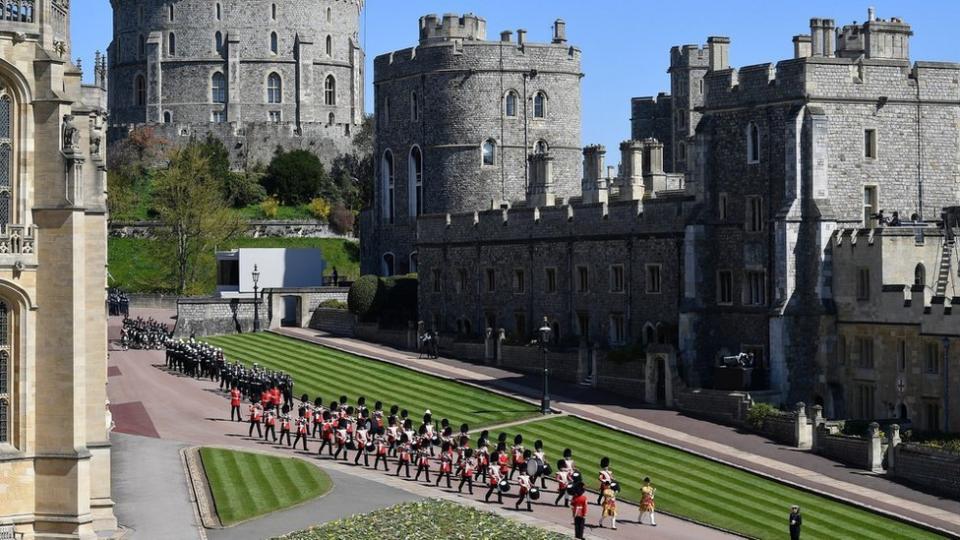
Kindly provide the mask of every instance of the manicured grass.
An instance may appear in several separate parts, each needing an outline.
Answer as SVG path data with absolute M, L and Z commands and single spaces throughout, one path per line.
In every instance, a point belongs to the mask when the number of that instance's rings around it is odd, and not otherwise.
M 345 394 L 352 403 L 362 395 L 371 409 L 377 400 L 382 400 L 386 412 L 394 404 L 407 409 L 416 426 L 420 424 L 425 409 L 431 409 L 435 421 L 448 417 L 456 432 L 464 421 L 473 430 L 482 426 L 505 423 L 537 414 L 537 408 L 524 402 L 444 379 L 274 334 L 260 333 L 213 337 L 206 340 L 224 350 L 229 361 L 239 360 L 248 365 L 256 362 L 268 369 L 282 370 L 291 374 L 295 380 L 294 394 L 298 397 L 305 392 L 313 399 L 320 395 L 326 404 Z
M 621 499 L 639 502 L 643 478 L 649 476 L 657 490 L 656 500 L 659 509 L 753 537 L 776 539 L 787 537 L 787 516 L 791 504 L 800 504 L 803 514 L 803 534 L 805 538 L 862 538 L 915 540 L 939 537 L 923 530 L 862 510 L 774 482 L 755 475 L 678 450 L 572 417 L 561 417 L 512 427 L 508 437 L 512 442 L 514 433 L 521 432 L 530 447 L 537 438 L 543 441 L 553 467 L 565 448 L 570 448 L 588 486 L 596 488 L 600 459 L 605 456 L 611 458 L 611 467 L 622 488 Z M 620 515 L 625 519 L 636 520 L 636 515 Z
M 355 516 L 284 536 L 279 540 L 387 540 L 432 539 L 489 540 L 496 539 L 549 540 L 562 540 L 570 537 L 533 527 L 487 512 L 465 507 L 448 501 L 428 500 L 422 502 L 406 503 L 364 515 Z
M 171 272 L 172 266 L 161 259 L 156 248 L 156 240 L 131 238 L 109 238 L 108 250 L 110 286 L 119 287 L 129 292 L 168 292 L 175 289 L 175 279 Z M 354 279 L 359 276 L 359 245 L 354 241 L 335 238 L 239 238 L 229 242 L 219 249 L 226 250 L 237 248 L 320 248 L 327 263 L 327 275 L 335 266 L 341 279 Z M 209 253 L 201 262 L 203 268 L 200 290 L 191 292 L 197 294 L 212 294 L 215 289 L 215 270 L 214 253 Z
M 299 504 L 328 492 L 333 485 L 325 473 L 315 466 L 297 458 L 282 458 L 258 454 L 210 448 L 201 448 L 200 453 L 204 469 L 212 492 L 217 513 L 223 525 L 228 526 L 265 514 Z

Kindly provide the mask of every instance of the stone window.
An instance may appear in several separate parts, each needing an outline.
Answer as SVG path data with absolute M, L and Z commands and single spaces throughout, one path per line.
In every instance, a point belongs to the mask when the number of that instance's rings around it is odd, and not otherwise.
M 496 278 L 495 269 L 491 268 L 487 268 L 485 271 L 486 279 L 486 288 L 487 292 L 496 292 Z
M 382 272 L 384 276 L 391 276 L 395 274 L 395 257 L 393 253 L 388 252 L 383 255 L 382 260 Z
M 215 50 L 217 54 L 222 54 L 224 49 L 224 45 L 223 36 L 222 32 L 218 31 L 215 34 Z
M 877 186 L 873 185 L 868 185 L 863 187 L 863 222 L 865 228 L 876 228 L 878 225 L 878 197 Z
M 720 193 L 718 197 L 718 217 L 720 221 L 726 221 L 728 212 L 728 197 L 727 193 Z
M 212 75 L 211 84 L 212 91 L 211 96 L 211 102 L 217 104 L 224 104 L 227 100 L 226 92 L 227 92 L 225 76 L 220 72 L 216 72 Z
M 269 111 L 269 122 L 277 124 L 282 122 L 282 115 L 281 111 L 277 110 L 272 110 L 274 111 Z
M 328 75 L 325 80 L 324 89 L 324 95 L 325 105 L 330 106 L 336 105 L 336 81 L 334 75 Z
M 137 75 L 135 79 L 134 99 L 136 105 L 142 107 L 146 105 L 146 83 L 144 75 Z
M 760 232 L 764 230 L 764 218 L 763 199 L 759 196 L 748 196 L 746 199 L 746 212 L 745 227 L 747 232 Z
M 456 289 L 456 293 L 465 293 L 468 288 L 468 273 L 466 269 L 460 268 L 462 269 L 458 269 L 458 277 Z
M 137 12 L 137 16 L 138 24 L 143 24 L 144 20 L 144 10 L 142 5 L 138 7 Z
M 873 384 L 858 384 L 856 387 L 856 395 L 858 414 L 858 419 L 871 419 L 874 417 L 875 391 Z
M 589 269 L 585 266 L 577 266 L 577 292 L 584 293 L 589 292 Z
M 541 155 L 549 153 L 549 146 L 547 142 L 543 140 L 538 140 L 534 146 L 534 153 Z
M 719 270 L 717 276 L 717 303 L 721 305 L 733 305 L 733 273 L 729 270 Z
M 217 21 L 221 21 L 222 19 L 222 8 L 220 3 L 218 2 L 216 5 L 215 12 L 215 16 Z
M 14 103 L 10 96 L 5 89 L 0 88 L 0 225 L 5 225 L 11 222 L 13 210 L 10 203 L 13 199 L 11 191 L 14 184 L 14 167 L 13 163 L 14 153 Z
M 392 152 L 389 149 L 384 152 L 381 164 L 381 172 L 382 184 L 384 221 L 391 224 L 394 223 L 395 215 L 395 211 L 394 190 L 395 186 L 394 171 L 394 161 Z
M 704 83 L 702 79 L 701 78 L 698 82 L 698 91 L 700 95 L 703 95 L 704 89 Z
M 526 317 L 524 313 L 518 312 L 514 314 L 514 326 L 517 339 L 525 340 L 528 334 L 527 332 Z
M 648 264 L 646 267 L 646 281 L 645 285 L 647 294 L 661 294 L 661 264 Z
M 755 164 L 760 162 L 760 154 L 761 144 L 759 128 L 755 123 L 750 122 L 747 127 L 746 133 L 747 161 L 750 164 Z
M 421 150 L 417 145 L 410 149 L 408 179 L 409 185 L 409 199 L 410 203 L 409 212 L 410 216 L 419 216 L 423 214 L 423 159 Z
M 390 101 L 389 97 L 385 97 L 383 103 L 381 112 L 381 116 L 383 120 L 383 126 L 388 125 L 390 121 Z
M 272 20 L 276 21 L 277 19 L 277 5 L 278 4 L 274 3 L 271 6 L 271 16 Z
M 545 293 L 555 293 L 557 290 L 557 272 L 556 268 L 545 268 Z
M 328 115 L 328 126 L 333 126 L 336 122 L 336 120 L 335 113 L 331 112 Z
M 677 145 L 677 160 L 682 162 L 686 160 L 686 142 L 680 141 Z
M 919 287 L 924 287 L 926 283 L 925 271 L 925 267 L 922 263 L 918 263 L 915 268 L 914 275 L 914 286 Z
M 546 118 L 547 101 L 547 97 L 545 93 L 540 91 L 535 94 L 533 101 L 534 101 L 534 118 Z
M 168 18 L 170 22 L 174 22 L 175 18 L 175 6 L 171 3 L 168 7 Z
M 874 369 L 874 340 L 870 337 L 857 337 L 857 343 L 859 358 L 858 357 L 857 367 L 863 369 Z
M 437 293 L 441 292 L 442 288 L 442 275 L 440 269 L 433 269 L 431 273 L 432 278 L 433 292 Z
M 163 115 L 164 123 L 167 124 L 171 124 L 172 122 L 172 115 L 171 111 L 164 111 Z
M 332 56 L 333 48 L 332 37 L 333 36 L 330 35 L 326 36 L 325 45 L 325 52 L 328 57 Z
M 267 81 L 267 102 L 270 104 L 278 104 L 282 103 L 282 81 L 280 75 L 274 72 L 269 75 Z
M 744 294 L 744 305 L 761 306 L 766 305 L 766 274 L 762 271 L 748 271 L 745 273 Z
M 221 109 L 222 110 L 216 110 L 212 111 L 211 121 L 217 124 L 221 124 L 226 122 L 226 115 L 225 111 Z
M 326 20 L 328 23 L 332 22 L 332 12 L 331 8 L 328 7 L 326 11 Z
M 0 301 L 0 445 L 8 445 L 13 443 L 14 420 L 13 416 L 14 376 L 11 352 L 11 313 L 6 302 Z
M 678 109 L 677 112 L 676 125 L 678 130 L 682 130 L 686 129 L 686 109 Z
M 609 333 L 610 345 L 622 345 L 626 340 L 626 328 L 624 315 L 621 313 L 612 313 L 610 316 Z
M 172 31 L 168 36 L 168 43 L 167 41 L 168 49 L 168 55 L 171 57 L 176 56 L 176 36 Z
M 496 164 L 497 154 L 496 141 L 489 139 L 482 144 L 482 166 L 493 166 Z
M 522 269 L 515 269 L 513 276 L 513 289 L 515 293 L 520 294 L 525 293 L 525 287 L 526 283 L 525 276 L 525 271 Z
M 411 273 L 416 273 L 419 271 L 418 258 L 418 254 L 415 250 L 414 252 L 410 254 L 409 259 L 408 271 Z
M 928 341 L 925 346 L 925 373 L 935 375 L 940 373 L 941 353 L 940 344 L 935 341 Z
M 901 339 L 898 343 L 897 354 L 897 370 L 902 373 L 906 371 L 907 356 L 906 351 L 906 341 Z
M 415 92 L 411 92 L 410 101 L 410 116 L 412 121 L 419 121 L 419 105 L 417 93 Z
M 515 91 L 511 90 L 507 92 L 505 100 L 505 115 L 512 118 L 517 117 L 518 113 L 518 95 Z
M 278 34 L 275 32 L 271 32 L 270 37 L 270 49 L 271 53 L 275 55 L 278 54 L 279 46 Z
M 140 58 L 144 58 L 146 54 L 146 45 L 145 38 L 142 34 L 138 36 L 138 53 Z
M 859 268 L 857 275 L 857 288 L 856 290 L 857 300 L 865 301 L 870 299 L 870 268 Z
M 616 293 L 621 293 L 625 291 L 625 280 L 624 265 L 612 265 L 610 268 L 610 291 Z
M 877 137 L 877 133 L 876 129 L 866 129 L 864 132 L 864 157 L 870 159 L 876 159 L 878 156 Z

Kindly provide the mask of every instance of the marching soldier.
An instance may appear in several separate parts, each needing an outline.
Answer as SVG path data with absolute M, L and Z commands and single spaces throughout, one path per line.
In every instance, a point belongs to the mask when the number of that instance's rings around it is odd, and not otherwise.
M 328 448 L 329 455 L 333 455 L 336 433 L 335 435 L 334 422 L 330 410 L 322 412 L 321 436 L 322 442 L 318 452 L 318 455 L 323 453 L 324 448 Z
M 286 437 L 286 445 L 291 447 L 291 440 L 290 436 L 291 428 L 291 419 L 289 413 L 289 409 L 284 405 L 280 419 L 280 432 L 279 443 L 283 445 L 284 437 Z
M 381 432 L 377 432 L 374 438 L 373 444 L 376 457 L 375 458 L 374 469 L 377 470 L 382 460 L 385 471 L 389 471 L 388 466 L 388 461 L 387 456 L 389 447 L 384 436 Z M 409 469 L 408 474 L 409 476 Z
M 440 464 L 440 469 L 436 481 L 436 486 L 439 486 L 441 479 L 446 475 L 447 489 L 451 488 L 451 476 L 453 468 L 454 452 L 450 442 L 444 442 L 441 447 Z
M 521 505 L 525 500 L 528 512 L 532 512 L 531 502 L 528 496 L 532 486 L 532 481 L 525 468 L 521 468 L 517 483 L 519 488 L 519 494 L 515 507 L 518 511 Z
M 601 490 L 602 503 L 601 507 L 602 509 L 599 523 L 599 527 L 603 528 L 604 519 L 608 517 L 611 519 L 611 528 L 616 531 L 617 527 L 616 524 L 617 514 L 616 493 L 612 487 L 609 486 Z
M 561 499 L 563 499 L 565 507 L 569 505 L 570 498 L 567 489 L 570 483 L 572 471 L 566 470 L 564 460 L 558 460 L 557 465 L 556 480 L 558 484 L 558 494 L 555 502 L 555 506 L 558 506 Z
M 398 463 L 396 472 L 396 476 L 399 476 L 401 468 L 405 469 L 406 478 L 410 478 L 410 462 L 412 458 L 412 452 L 411 441 L 405 433 L 400 436 L 400 442 L 398 452 Z
M 266 427 L 264 435 L 264 440 L 267 441 L 272 434 L 273 442 L 277 442 L 276 427 L 277 417 L 276 412 L 273 408 L 269 408 L 265 413 L 265 423 Z
M 427 450 L 431 443 L 426 438 L 421 438 L 419 443 L 417 446 L 417 452 L 416 456 L 417 462 L 417 472 L 414 479 L 415 481 L 419 481 L 421 473 L 425 473 L 426 482 L 430 483 L 430 457 Z M 425 435 L 422 426 L 421 428 L 421 435 Z
M 242 414 L 240 409 L 241 401 L 241 394 L 239 390 L 236 386 L 233 386 L 230 391 L 231 419 L 233 422 L 235 417 L 237 422 L 242 422 Z
M 546 489 L 546 476 L 548 475 L 549 467 L 548 462 L 547 462 L 542 440 L 536 440 L 534 444 L 534 457 L 538 458 L 543 465 L 544 471 L 542 475 L 539 471 L 537 477 L 533 478 L 534 485 L 539 477 L 542 489 Z
M 566 448 L 563 453 L 563 467 L 561 467 L 571 474 L 575 469 L 575 462 L 572 456 L 572 452 L 570 448 Z
M 248 437 L 252 437 L 253 428 L 256 428 L 258 434 L 258 438 L 262 438 L 263 436 L 261 429 L 261 424 L 263 413 L 262 407 L 257 401 L 253 401 L 249 408 L 249 419 L 250 425 L 248 435 Z
M 610 459 L 607 457 L 603 457 L 600 462 L 600 466 L 601 470 L 599 472 L 600 494 L 597 501 L 597 505 L 601 505 L 603 498 L 603 494 L 604 490 L 611 486 L 614 481 L 612 470 L 610 468 Z
M 347 447 L 349 434 L 348 429 L 349 421 L 345 418 L 339 418 L 338 425 L 336 431 L 336 450 L 333 456 L 334 460 L 338 459 L 342 451 L 346 461 L 347 457 Z
M 511 469 L 509 474 L 509 478 L 512 479 L 515 471 L 524 469 L 526 459 L 524 458 L 525 450 L 523 444 L 523 435 L 517 434 L 514 439 L 514 444 L 511 450 L 513 460 Z
M 461 464 L 461 480 L 457 491 L 461 493 L 465 482 L 468 484 L 470 495 L 473 495 L 473 479 L 477 465 L 476 459 L 474 457 L 472 449 L 468 448 L 465 451 L 465 462 Z
M 492 459 L 487 471 L 487 481 L 489 488 L 484 498 L 485 502 L 489 502 L 490 496 L 496 491 L 498 500 L 498 504 L 502 504 L 502 493 L 500 489 L 500 484 L 503 479 L 500 468 L 495 459 L 499 456 L 499 452 L 493 452 Z
M 354 464 L 358 466 L 361 455 L 364 459 L 364 466 L 369 467 L 368 453 L 367 448 L 369 437 L 369 430 L 370 424 L 369 420 L 359 419 L 354 438 L 354 442 L 357 449 L 357 453 L 354 460 Z

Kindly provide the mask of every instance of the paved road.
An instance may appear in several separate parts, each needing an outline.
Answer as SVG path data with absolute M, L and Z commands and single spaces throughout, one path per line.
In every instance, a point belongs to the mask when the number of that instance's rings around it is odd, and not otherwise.
M 882 476 L 848 467 L 810 452 L 778 444 L 758 435 L 741 432 L 735 428 L 688 417 L 676 411 L 651 409 L 639 402 L 561 381 L 551 381 L 552 404 L 557 408 L 653 439 L 684 448 L 825 493 L 894 514 L 901 515 L 960 535 L 960 502 L 921 492 Z M 507 371 L 499 368 L 444 358 L 433 360 L 418 359 L 416 354 L 358 340 L 332 336 L 314 330 L 286 328 L 278 333 L 385 360 L 419 370 L 526 397 L 539 399 L 542 384 L 538 376 Z
M 111 351 L 109 364 L 111 374 L 108 389 L 117 432 L 163 439 L 184 444 L 250 448 L 312 460 L 337 477 L 338 484 L 335 492 L 316 504 L 331 506 L 315 514 L 316 522 L 368 510 L 364 507 L 353 507 L 345 495 L 348 489 L 357 489 L 365 503 L 380 501 L 386 505 L 394 495 L 412 498 L 429 497 L 447 498 L 463 504 L 477 506 L 543 527 L 570 532 L 570 515 L 568 510 L 545 504 L 535 504 L 533 515 L 514 511 L 512 496 L 505 497 L 503 506 L 482 503 L 483 490 L 477 489 L 477 496 L 463 495 L 363 468 L 331 461 L 311 453 L 304 454 L 246 437 L 246 425 L 229 421 L 229 406 L 225 397 L 210 381 L 200 381 L 169 372 L 164 367 L 163 353 L 158 351 Z M 610 539 L 635 538 L 642 532 L 645 539 L 698 539 L 731 538 L 722 532 L 660 515 L 657 529 L 636 526 L 637 509 L 621 503 L 622 526 L 616 531 L 595 528 L 590 531 L 591 537 Z M 294 508 L 290 516 L 275 514 L 241 529 L 232 529 L 221 536 L 211 532 L 211 538 L 259 538 L 302 526 L 293 522 Z M 149 512 L 147 497 L 134 498 L 123 514 L 137 521 L 140 512 Z M 118 460 L 138 456 L 136 448 L 118 448 Z M 118 319 L 110 320 L 111 336 L 118 336 Z M 590 523 L 599 517 L 597 507 L 592 507 Z M 133 487 L 125 492 L 117 492 L 117 498 L 128 496 Z M 311 516 L 300 513 L 299 518 L 309 522 Z M 180 518 L 184 523 L 193 519 L 191 514 Z M 363 481 L 380 484 L 372 488 Z M 161 312 L 149 312 L 156 318 Z M 554 499 L 548 494 L 541 500 Z M 181 471 L 179 481 L 184 482 Z

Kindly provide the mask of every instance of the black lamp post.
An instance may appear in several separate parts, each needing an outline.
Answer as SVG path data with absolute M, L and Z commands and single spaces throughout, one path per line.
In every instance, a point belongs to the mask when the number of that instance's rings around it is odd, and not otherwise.
M 545 415 L 551 412 L 548 383 L 549 373 L 549 368 L 547 354 L 547 346 L 552 331 L 546 317 L 544 317 L 543 323 L 539 331 L 539 342 L 543 363 L 543 391 L 541 401 L 541 414 Z
M 258 285 L 260 274 L 256 263 L 252 272 L 252 276 L 254 292 L 254 318 L 253 331 L 257 333 L 260 329 L 259 318 L 259 299 L 258 292 L 259 290 Z

